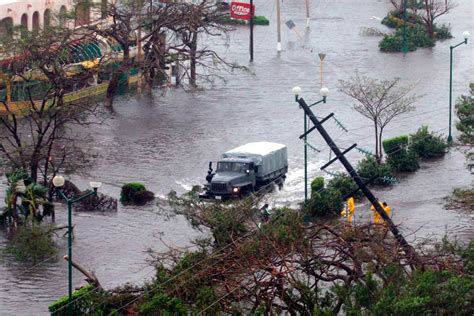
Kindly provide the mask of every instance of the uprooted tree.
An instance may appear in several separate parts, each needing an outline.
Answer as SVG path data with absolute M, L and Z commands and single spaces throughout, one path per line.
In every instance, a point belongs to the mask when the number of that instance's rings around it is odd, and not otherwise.
M 468 313 L 472 308 L 467 297 L 474 286 L 474 278 L 468 272 L 472 263 L 473 244 L 467 249 L 453 247 L 417 248 L 419 258 L 414 269 L 413 257 L 404 255 L 399 244 L 390 234 L 384 225 L 363 224 L 353 227 L 344 223 L 313 223 L 305 224 L 300 212 L 286 208 L 273 210 L 270 221 L 262 225 L 255 225 L 255 214 L 258 200 L 249 199 L 236 204 L 205 204 L 198 201 L 194 192 L 184 197 L 170 196 L 172 213 L 184 215 L 194 227 L 205 227 L 211 231 L 213 238 L 203 238 L 196 240 L 193 249 L 172 249 L 162 253 L 152 253 L 151 262 L 156 270 L 155 278 L 141 287 L 124 287 L 109 291 L 86 287 L 79 304 L 74 304 L 75 312 L 151 315 L 171 313 L 180 315 L 193 314 L 262 314 L 319 315 L 344 313 L 348 314 L 365 313 L 371 314 Z M 53 315 L 65 309 L 67 302 L 58 301 L 49 308 Z
M 354 76 L 346 80 L 339 80 L 340 89 L 343 93 L 358 101 L 352 108 L 356 111 L 373 122 L 375 139 L 375 155 L 378 162 L 382 161 L 383 152 L 382 141 L 383 132 L 387 125 L 395 118 L 414 109 L 413 103 L 420 97 L 411 93 L 414 87 L 414 84 L 404 86 L 400 85 L 400 79 L 398 78 L 387 80 L 374 79 L 356 72 Z

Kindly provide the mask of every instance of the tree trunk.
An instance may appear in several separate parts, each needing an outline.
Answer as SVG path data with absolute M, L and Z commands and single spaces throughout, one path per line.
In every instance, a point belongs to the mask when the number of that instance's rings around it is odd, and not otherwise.
M 36 183 L 37 182 L 39 165 L 38 159 L 34 156 L 36 155 L 34 153 L 30 164 L 30 172 L 31 180 Z
M 117 90 L 119 86 L 120 82 L 120 78 L 122 74 L 126 71 L 128 71 L 129 59 L 129 45 L 122 45 L 123 47 L 123 58 L 122 65 L 115 71 L 113 71 L 112 76 L 110 80 L 108 85 L 105 103 L 106 108 L 107 107 L 112 107 L 115 95 L 117 94 Z
M 383 153 L 383 143 L 382 139 L 383 131 L 383 127 L 380 127 L 379 134 L 379 142 L 380 158 L 380 162 L 382 161 Z
M 190 45 L 190 85 L 194 88 L 197 86 L 196 83 L 197 76 L 196 71 L 196 63 L 197 43 L 197 37 L 198 33 L 196 31 L 192 33 L 192 37 Z
M 380 164 L 381 160 L 380 154 L 379 151 L 379 137 L 377 121 L 374 121 L 375 137 L 375 154 L 377 162 Z

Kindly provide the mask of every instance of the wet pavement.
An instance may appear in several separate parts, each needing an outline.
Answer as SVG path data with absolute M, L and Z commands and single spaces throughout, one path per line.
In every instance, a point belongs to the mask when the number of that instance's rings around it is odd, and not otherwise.
M 303 128 L 303 113 L 294 101 L 291 88 L 297 84 L 303 88 L 302 96 L 310 102 L 319 101 L 319 51 L 327 54 L 324 64 L 324 83 L 330 90 L 327 104 L 318 105 L 315 110 L 319 117 L 333 112 L 350 132 L 344 132 L 331 120 L 324 124 L 339 146 L 347 147 L 356 141 L 360 147 L 372 148 L 372 127 L 368 121 L 351 109 L 352 101 L 337 90 L 337 80 L 349 78 L 355 71 L 381 78 L 401 77 L 404 83 L 419 82 L 414 92 L 424 96 L 418 101 L 416 110 L 395 120 L 387 129 L 384 136 L 390 137 L 414 132 L 422 124 L 427 124 L 433 130 L 446 134 L 448 121 L 449 45 L 458 43 L 464 30 L 474 33 L 472 18 L 474 10 L 470 0 L 459 1 L 459 6 L 438 22 L 452 22 L 452 33 L 458 38 L 438 43 L 431 49 L 421 49 L 408 55 L 379 53 L 377 45 L 380 38 L 360 35 L 363 27 L 373 27 L 389 32 L 375 17 L 383 17 L 390 8 L 389 1 L 353 0 L 314 1 L 311 6 L 311 30 L 305 31 L 305 7 L 303 1 L 285 0 L 282 6 L 282 20 L 293 19 L 302 38 L 282 24 L 283 50 L 279 55 L 276 50 L 275 6 L 273 0 L 257 4 L 257 14 L 269 17 L 272 24 L 255 28 L 255 60 L 253 64 L 248 63 L 248 27 L 239 27 L 231 33 L 228 47 L 219 40 L 210 41 L 228 60 L 249 67 L 250 73 L 237 72 L 222 74 L 227 82 L 218 81 L 197 93 L 187 93 L 180 88 L 154 92 L 152 97 L 122 97 L 118 99 L 112 117 L 104 124 L 91 127 L 88 132 L 93 140 L 86 145 L 93 157 L 93 164 L 84 175 L 70 177 L 77 184 L 85 189 L 89 180 L 95 179 L 103 182 L 102 192 L 118 197 L 121 183 L 135 181 L 144 182 L 150 190 L 163 197 L 171 190 L 183 192 L 195 184 L 204 182 L 208 161 L 218 159 L 222 152 L 250 141 L 271 141 L 288 145 L 290 169 L 284 189 L 267 196 L 271 205 L 295 205 L 303 199 L 303 147 L 298 138 Z M 164 249 L 163 241 L 171 245 L 186 246 L 197 233 L 181 218 L 167 220 L 158 214 L 155 205 L 140 208 L 119 206 L 118 212 L 109 214 L 93 213 L 74 213 L 76 235 L 73 257 L 95 273 L 107 289 L 128 282 L 139 284 L 153 276 L 153 269 L 146 264 L 147 248 Z M 445 232 L 462 240 L 474 238 L 474 217 L 464 212 L 443 210 L 444 199 L 456 186 L 473 186 L 472 177 L 466 169 L 464 155 L 452 150 L 444 159 L 423 164 L 416 174 L 402 177 L 392 189 L 377 191 L 377 196 L 392 204 L 394 219 L 411 238 L 442 237 Z M 48 261 L 32 269 L 2 254 L 0 261 L 0 315 L 38 315 L 47 313 L 47 305 L 58 297 L 67 293 L 67 264 L 61 259 Z M 466 93 L 474 70 L 474 45 L 467 45 L 455 49 L 453 96 Z M 318 168 L 328 160 L 329 152 L 322 139 L 314 132 L 309 139 L 322 153 L 310 152 L 309 173 L 311 177 L 322 175 Z M 368 206 L 360 207 L 360 221 L 370 216 Z M 57 219 L 58 224 L 66 223 L 66 214 L 59 209 Z M 83 276 L 74 272 L 74 286 L 83 284 Z M 362 157 L 354 151 L 348 156 L 353 163 Z M 0 248 L 6 243 L 3 229 L 0 233 Z M 3 199 L 5 179 L 1 179 L 0 198 Z M 65 240 L 61 240 L 60 258 L 65 251 Z M 343 170 L 339 165 L 334 164 L 333 171 Z

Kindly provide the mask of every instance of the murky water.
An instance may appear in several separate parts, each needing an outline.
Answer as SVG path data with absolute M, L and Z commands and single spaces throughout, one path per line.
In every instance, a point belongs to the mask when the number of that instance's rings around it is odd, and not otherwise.
M 291 88 L 299 84 L 303 90 L 303 97 L 309 101 L 319 101 L 319 51 L 327 54 L 324 65 L 324 83 L 331 91 L 327 104 L 316 107 L 317 115 L 324 116 L 332 112 L 351 132 L 345 133 L 332 122 L 325 125 L 341 147 L 347 147 L 354 142 L 365 148 L 372 148 L 372 128 L 368 121 L 350 109 L 352 101 L 337 91 L 337 80 L 348 78 L 355 70 L 382 78 L 400 77 L 407 82 L 419 81 L 415 92 L 424 96 L 417 104 L 417 110 L 398 119 L 386 130 L 386 137 L 414 132 L 421 124 L 428 124 L 431 129 L 446 133 L 449 71 L 449 46 L 462 40 L 460 35 L 465 29 L 474 33 L 472 18 L 474 10 L 471 0 L 460 0 L 457 8 L 439 22 L 452 22 L 452 32 L 458 38 L 439 43 L 432 49 L 422 49 L 405 57 L 400 54 L 381 54 L 376 47 L 380 38 L 360 36 L 362 27 L 375 27 L 388 32 L 374 17 L 383 17 L 390 7 L 388 1 L 350 0 L 312 1 L 311 31 L 305 32 L 305 7 L 303 1 L 285 0 L 282 7 L 283 20 L 293 19 L 301 36 L 283 26 L 283 52 L 276 54 L 275 6 L 273 0 L 257 4 L 257 14 L 269 17 L 274 25 L 255 28 L 255 63 L 248 64 L 248 29 L 243 26 L 230 34 L 230 46 L 226 49 L 218 40 L 213 41 L 229 60 L 248 66 L 253 74 L 224 74 L 227 83 L 218 82 L 211 88 L 195 94 L 187 94 L 181 90 L 170 89 L 163 96 L 159 90 L 150 98 L 123 97 L 118 100 L 112 119 L 89 130 L 92 137 L 91 153 L 98 155 L 86 176 L 73 176 L 72 180 L 85 187 L 90 178 L 105 182 L 101 191 L 118 197 L 120 183 L 140 180 L 161 197 L 173 189 L 181 192 L 204 180 L 208 161 L 217 159 L 223 151 L 247 142 L 264 140 L 288 144 L 290 168 L 285 188 L 269 196 L 270 203 L 294 205 L 303 198 L 303 166 L 302 143 L 297 139 L 302 130 L 303 113 L 294 102 Z M 145 208 L 119 207 L 117 214 L 75 213 L 76 237 L 74 244 L 74 258 L 96 273 L 103 285 L 109 288 L 126 282 L 141 283 L 152 276 L 153 269 L 145 264 L 147 248 L 164 249 L 163 242 L 184 247 L 196 234 L 182 218 L 167 221 L 157 214 L 154 205 Z M 466 240 L 474 237 L 474 220 L 471 215 L 443 209 L 443 197 L 449 194 L 454 186 L 472 186 L 472 179 L 465 167 L 465 160 L 461 153 L 453 151 L 441 160 L 423 164 L 420 172 L 403 178 L 393 189 L 377 192 L 377 196 L 393 205 L 395 222 L 403 224 L 404 233 L 416 232 L 410 237 L 440 237 L 446 232 Z M 0 262 L 0 315 L 31 315 L 46 314 L 48 303 L 67 292 L 67 265 L 62 259 L 48 261 L 33 269 L 4 257 Z M 455 96 L 466 92 L 474 70 L 474 50 L 471 42 L 455 50 L 453 91 Z M 319 167 L 328 159 L 329 151 L 319 136 L 314 132 L 309 141 L 323 152 L 310 154 L 309 170 L 311 177 L 320 174 Z M 60 224 L 67 222 L 65 213 L 60 210 L 56 220 Z M 82 276 L 74 272 L 75 287 L 83 283 Z M 360 218 L 370 216 L 366 206 L 360 208 Z M 0 248 L 6 243 L 3 230 L 0 234 Z M 361 157 L 355 152 L 348 156 L 353 162 Z M 4 183 L 0 188 L 0 196 L 3 200 Z M 63 243 L 60 256 L 66 251 Z

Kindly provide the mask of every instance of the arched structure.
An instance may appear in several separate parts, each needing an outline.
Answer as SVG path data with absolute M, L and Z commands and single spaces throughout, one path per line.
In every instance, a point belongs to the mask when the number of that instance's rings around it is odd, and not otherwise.
M 44 12 L 43 21 L 43 28 L 45 29 L 51 26 L 51 11 L 50 9 L 46 9 Z
M 24 36 L 28 31 L 28 13 L 23 13 L 23 15 L 21 17 L 21 35 Z
M 62 5 L 59 11 L 59 26 L 62 27 L 66 27 L 66 20 L 67 10 L 66 6 Z
M 13 19 L 10 17 L 9 17 L 2 19 L 0 22 L 0 37 L 11 37 L 13 34 Z
M 33 13 L 32 22 L 32 32 L 39 31 L 40 27 L 40 16 L 38 11 L 36 11 Z

